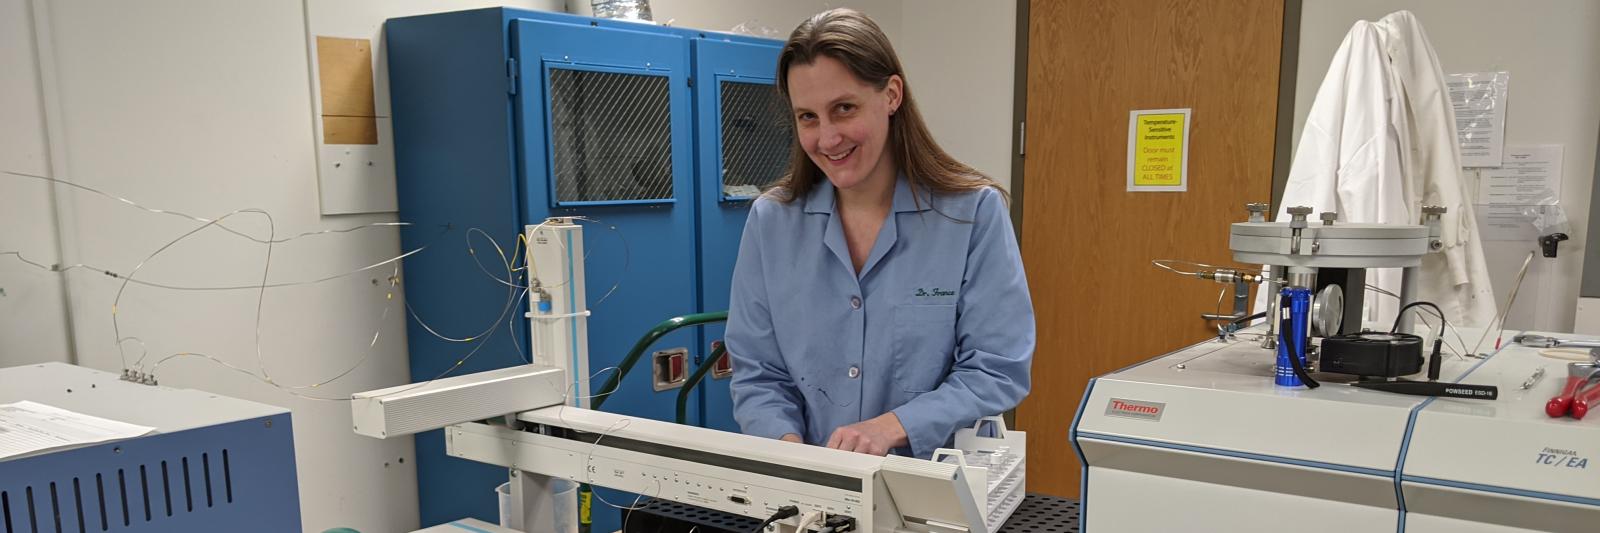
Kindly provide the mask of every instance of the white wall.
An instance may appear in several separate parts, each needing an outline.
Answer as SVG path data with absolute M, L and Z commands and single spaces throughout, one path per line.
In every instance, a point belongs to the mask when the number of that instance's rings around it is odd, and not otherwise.
M 43 176 L 51 175 L 32 25 L 32 17 L 27 0 L 0 0 L 0 126 L 0 170 Z M 0 255 L 0 367 L 27 363 L 70 360 L 70 348 L 61 275 L 27 266 L 12 256 Z M 59 258 L 51 197 L 47 183 L 0 174 L 0 252 L 23 252 L 28 259 L 47 265 L 57 264 Z
M 1001 182 L 1009 190 L 1011 182 L 1013 115 L 1016 39 L 1016 1 L 925 0 L 904 2 L 902 11 L 900 35 L 894 43 L 905 67 L 916 97 L 931 130 L 942 147 L 959 159 Z
M 1410 9 L 1424 25 L 1446 72 L 1509 71 L 1511 76 L 1506 131 L 1507 144 L 1565 144 L 1564 167 L 1560 202 L 1572 221 L 1571 241 L 1563 244 L 1559 258 L 1552 262 L 1537 255 L 1506 323 L 1508 328 L 1534 328 L 1553 331 L 1572 331 L 1580 280 L 1595 159 L 1597 125 L 1600 121 L 1600 99 L 1594 96 L 1600 77 L 1600 3 L 1582 0 L 1555 0 L 1536 2 L 1509 2 L 1498 0 L 1306 0 L 1302 12 L 1295 123 L 1296 140 L 1333 54 L 1348 29 L 1357 19 L 1375 20 L 1398 9 Z M 1503 302 L 1528 251 L 1538 248 L 1533 242 L 1488 242 L 1485 247 L 1498 301 Z

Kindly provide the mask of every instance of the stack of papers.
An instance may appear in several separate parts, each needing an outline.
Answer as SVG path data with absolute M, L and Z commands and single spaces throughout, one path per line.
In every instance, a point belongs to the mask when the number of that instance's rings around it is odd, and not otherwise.
M 0 404 L 0 461 L 42 451 L 137 437 L 151 433 L 155 428 L 130 424 L 82 414 L 30 401 L 23 401 L 9 404 Z

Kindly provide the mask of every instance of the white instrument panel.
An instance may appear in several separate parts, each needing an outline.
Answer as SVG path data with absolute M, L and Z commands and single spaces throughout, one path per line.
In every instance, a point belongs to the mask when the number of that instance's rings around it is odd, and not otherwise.
M 523 422 L 571 429 L 547 435 L 476 423 L 460 424 L 446 428 L 447 452 L 452 456 L 630 492 L 652 498 L 661 498 L 764 520 L 784 505 L 795 505 L 804 512 L 819 511 L 856 518 L 858 531 L 872 531 L 875 518 L 873 496 L 881 482 L 877 476 L 886 458 L 568 407 L 560 406 L 525 412 L 517 417 Z M 892 505 L 881 505 L 882 509 L 893 513 Z M 624 507 L 635 502 L 611 502 Z
M 1097 378 L 1083 408 L 1077 432 L 1152 441 L 1382 472 L 1394 472 L 1411 411 L 1426 398 L 1367 391 L 1346 385 L 1354 378 L 1318 373 L 1323 386 L 1317 389 L 1276 387 L 1272 381 L 1274 353 L 1246 340 L 1224 343 L 1215 340 L 1203 342 L 1125 370 Z M 1476 360 L 1447 358 L 1440 376 L 1451 381 L 1469 370 Z M 1260 327 L 1244 331 L 1259 334 Z
M 1517 530 L 1593 530 L 1600 527 L 1600 413 L 1582 419 L 1548 417 L 1544 405 L 1560 393 L 1568 378 L 1567 361 L 1541 356 L 1540 349 L 1510 344 L 1468 376 L 1469 382 L 1498 385 L 1501 398 L 1492 402 L 1440 398 L 1429 403 L 1419 411 L 1402 470 L 1408 511 L 1421 515 L 1472 515 Z M 1536 369 L 1545 368 L 1545 376 L 1527 390 L 1520 389 Z M 1546 333 L 1561 338 L 1596 338 Z

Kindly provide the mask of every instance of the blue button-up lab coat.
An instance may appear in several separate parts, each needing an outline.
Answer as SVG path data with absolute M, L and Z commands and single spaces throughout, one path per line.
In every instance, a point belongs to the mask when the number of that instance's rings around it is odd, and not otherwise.
M 1035 345 L 1034 316 L 1018 247 L 1002 195 L 994 189 L 951 195 L 921 193 L 917 202 L 903 175 L 896 182 L 892 213 L 887 217 L 859 276 L 854 271 L 836 208 L 834 188 L 825 179 L 807 196 L 785 204 L 765 196 L 754 201 L 745 227 L 732 282 L 730 310 L 725 339 L 735 369 L 731 384 L 736 418 L 744 433 L 772 438 L 792 433 L 815 445 L 825 444 L 835 429 L 893 411 L 907 431 L 910 449 L 895 452 L 926 458 L 937 448 L 949 445 L 956 430 L 1015 407 L 1029 392 L 1031 360 Z

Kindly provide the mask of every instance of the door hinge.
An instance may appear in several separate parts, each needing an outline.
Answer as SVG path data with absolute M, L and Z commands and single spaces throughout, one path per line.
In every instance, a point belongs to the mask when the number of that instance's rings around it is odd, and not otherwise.
M 1026 121 L 1019 121 L 1018 145 L 1017 148 L 1019 157 L 1025 157 L 1026 135 Z
M 512 95 L 516 95 L 518 91 L 518 71 L 517 60 L 514 58 L 507 58 L 506 63 L 507 89 L 508 94 Z

